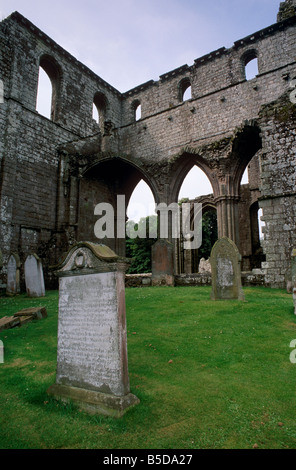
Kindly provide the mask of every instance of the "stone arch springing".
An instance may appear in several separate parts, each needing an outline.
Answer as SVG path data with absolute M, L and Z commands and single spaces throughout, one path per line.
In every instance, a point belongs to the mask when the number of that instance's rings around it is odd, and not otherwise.
M 233 141 L 232 148 L 232 172 L 230 186 L 230 194 L 239 195 L 242 177 L 248 165 L 257 152 L 262 148 L 262 143 L 260 135 L 260 130 L 256 123 L 246 124 L 242 129 L 238 131 Z
M 211 185 L 214 196 L 218 195 L 219 189 L 218 182 L 215 173 L 211 170 L 209 166 L 203 157 L 196 153 L 190 153 L 187 151 L 183 151 L 176 159 L 174 163 L 171 168 L 171 176 L 170 193 L 169 200 L 173 202 L 178 201 L 181 187 L 186 177 L 195 165 L 205 174 L 209 181 Z
M 57 121 L 59 116 L 60 100 L 62 73 L 61 68 L 55 59 L 49 55 L 45 54 L 40 57 L 39 66 L 39 79 L 41 76 L 42 71 L 46 74 L 49 80 L 51 85 L 51 89 L 47 88 L 48 89 L 42 91 L 39 89 L 40 81 L 38 86 L 36 102 L 36 109 L 40 98 L 40 93 L 44 92 L 48 94 L 48 98 L 50 101 L 50 109 L 49 113 L 47 117 L 53 121 Z
M 120 227 L 125 227 L 125 223 L 127 219 L 126 213 L 129 202 L 133 192 L 138 184 L 142 179 L 149 187 L 156 202 L 158 201 L 156 185 L 144 171 L 136 165 L 122 158 L 116 158 L 105 158 L 94 162 L 84 171 L 80 180 L 79 196 L 78 219 L 79 223 L 77 228 L 78 240 L 88 239 L 97 243 L 104 243 L 111 247 L 118 254 L 125 257 L 125 237 L 122 232 L 118 233 L 118 226 L 117 221 L 120 220 Z M 101 203 L 108 203 L 114 208 L 114 216 L 116 220 L 114 228 L 114 237 L 111 239 L 98 239 L 95 235 L 93 229 L 96 218 L 94 211 L 95 206 Z M 124 208 L 120 207 L 120 214 L 118 211 L 118 196 L 124 196 L 123 200 Z

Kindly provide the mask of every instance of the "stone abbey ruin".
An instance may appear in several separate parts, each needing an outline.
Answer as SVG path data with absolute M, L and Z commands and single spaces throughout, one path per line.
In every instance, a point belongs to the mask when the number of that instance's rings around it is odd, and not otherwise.
M 48 267 L 55 265 L 74 243 L 79 241 L 100 242 L 94 235 L 94 207 L 102 201 L 116 206 L 116 195 L 125 195 L 126 206 L 138 182 L 143 179 L 151 189 L 156 204 L 177 202 L 180 188 L 188 172 L 196 165 L 205 172 L 212 185 L 213 193 L 198 199 L 203 203 L 203 211 L 212 210 L 217 212 L 218 237 L 229 237 L 236 245 L 241 255 L 243 272 L 260 267 L 266 286 L 285 287 L 291 268 L 291 253 L 296 244 L 296 140 L 296 0 L 281 2 L 276 23 L 235 42 L 229 50 L 223 47 L 195 60 L 192 66 L 185 65 L 121 94 L 57 44 L 17 11 L 0 23 L 0 75 L 2 96 L 0 106 L 0 159 L 1 165 L 0 188 L 0 248 L 3 256 L 0 284 L 6 285 L 8 256 L 17 252 L 22 266 L 28 254 L 36 253 L 43 262 L 47 286 L 51 286 L 52 278 Z M 35 110 L 40 66 L 46 72 L 52 83 L 51 119 L 47 119 Z M 103 241 L 120 256 L 125 255 L 125 239 L 116 238 Z M 258 74 L 251 80 L 246 79 L 245 68 L 252 59 L 258 61 Z M 175 273 L 182 273 L 181 250 L 175 246 Z M 260 248 L 257 213 L 260 208 L 265 226 Z M 196 272 L 197 266 L 188 258 L 186 272 Z M 241 186 L 242 175 L 248 167 L 249 183 Z M 93 104 L 98 109 L 99 121 L 93 120 Z M 191 86 L 191 98 L 184 101 L 184 93 Z M 141 104 L 141 117 L 136 119 L 136 110 Z

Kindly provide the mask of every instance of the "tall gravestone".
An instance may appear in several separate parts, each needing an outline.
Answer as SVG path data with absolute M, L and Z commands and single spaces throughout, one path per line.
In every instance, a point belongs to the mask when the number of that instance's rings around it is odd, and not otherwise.
M 40 258 L 36 254 L 32 254 L 27 256 L 24 267 L 25 269 L 25 276 L 26 292 L 29 297 L 40 297 L 45 296 L 45 288 L 43 272 L 42 264 Z
M 6 293 L 9 295 L 15 295 L 19 293 L 20 293 L 20 259 L 18 255 L 19 254 L 13 253 L 9 256 L 8 260 L 7 269 L 7 280 Z
M 292 284 L 293 301 L 294 305 L 294 312 L 296 315 L 296 249 L 293 249 L 292 252 L 291 266 Z
M 212 278 L 212 287 L 211 298 L 214 300 L 231 299 L 244 300 L 244 295 L 242 290 L 241 277 L 241 256 L 234 242 L 226 237 L 221 237 L 215 244 L 212 249 L 210 259 Z
M 127 266 L 127 260 L 119 257 L 109 248 L 103 245 L 86 242 L 81 242 L 74 246 L 68 253 L 64 261 L 57 268 L 56 274 L 59 278 L 59 309 L 57 365 L 56 383 L 49 388 L 48 393 L 63 400 L 71 400 L 87 411 L 118 417 L 123 415 L 128 408 L 138 403 L 138 398 L 130 392 L 128 369 L 125 300 L 125 273 Z
M 174 272 L 173 249 L 173 244 L 163 239 L 159 239 L 152 247 L 152 285 L 156 286 L 159 285 L 168 285 L 173 286 L 175 281 L 174 280 Z

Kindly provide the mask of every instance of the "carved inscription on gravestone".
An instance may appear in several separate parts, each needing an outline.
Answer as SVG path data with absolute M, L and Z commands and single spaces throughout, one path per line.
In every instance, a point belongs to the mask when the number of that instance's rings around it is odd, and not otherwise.
M 127 392 L 126 385 L 120 378 L 121 367 L 119 337 L 119 327 L 117 319 L 116 273 L 110 272 L 108 273 L 99 273 L 86 276 L 77 276 L 61 278 L 60 287 L 60 297 L 59 310 L 61 314 L 59 322 L 57 382 L 63 384 L 87 388 L 93 390 L 122 395 Z
M 14 295 L 20 293 L 20 261 L 19 257 L 16 253 L 12 253 L 9 258 L 8 260 L 7 271 L 7 286 L 6 290 L 7 294 L 12 295 Z
M 115 416 L 121 416 L 129 407 L 138 403 L 139 399 L 130 393 L 127 360 L 127 344 L 125 302 L 125 272 L 128 260 L 120 258 L 109 248 L 103 245 L 81 242 L 70 250 L 64 261 L 58 268 L 56 273 L 59 277 L 59 310 L 58 333 L 57 368 L 56 383 L 49 388 L 48 393 L 56 397 L 76 402 L 87 411 L 95 412 Z
M 45 288 L 43 272 L 42 264 L 40 258 L 36 254 L 32 254 L 27 256 L 25 263 L 25 274 L 26 292 L 29 297 L 38 297 L 45 296 Z
M 241 284 L 241 268 L 240 270 L 241 257 L 234 242 L 226 237 L 221 237 L 215 244 L 212 250 L 210 259 L 212 275 L 212 287 L 211 298 L 215 300 L 224 299 L 233 299 L 244 300 L 244 296 Z

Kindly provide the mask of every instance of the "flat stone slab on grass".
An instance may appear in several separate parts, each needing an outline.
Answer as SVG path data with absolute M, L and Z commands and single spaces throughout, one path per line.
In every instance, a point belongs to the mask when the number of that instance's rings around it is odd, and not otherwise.
M 39 319 L 46 318 L 47 316 L 47 312 L 45 307 L 31 307 L 33 308 L 29 308 L 23 309 L 19 311 L 14 314 L 15 317 L 30 316 L 32 316 L 35 320 L 35 318 Z
M 45 307 L 35 307 L 31 308 L 27 308 L 17 312 L 12 316 L 6 316 L 0 319 L 0 332 L 4 330 L 13 328 L 18 326 L 19 327 L 35 319 L 41 319 L 47 317 L 47 312 Z
M 12 316 L 8 317 L 9 316 L 6 316 L 0 319 L 0 331 L 13 328 L 20 325 L 20 318 Z

